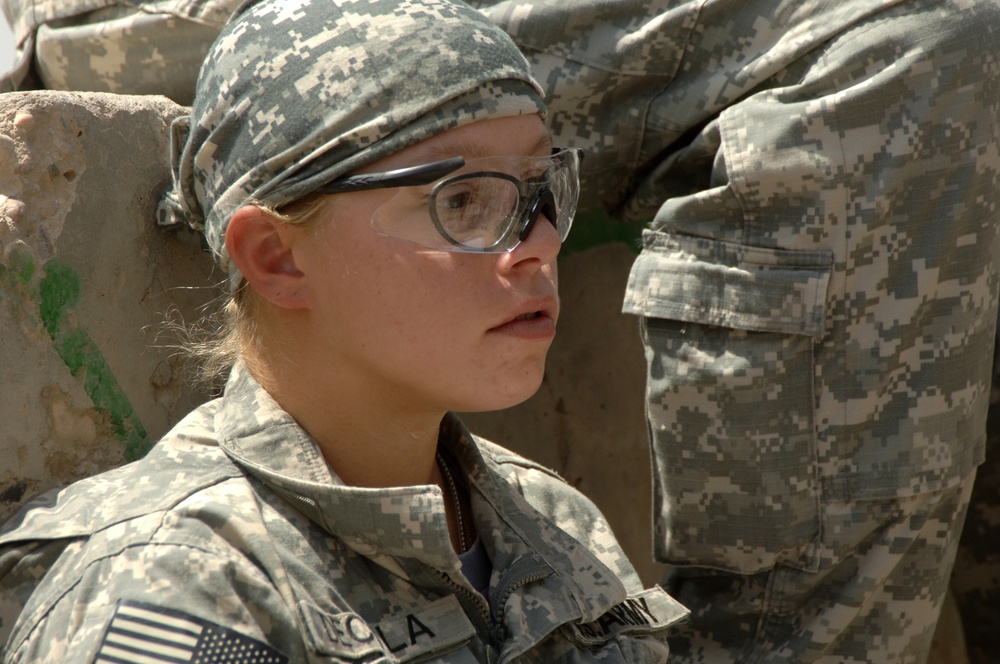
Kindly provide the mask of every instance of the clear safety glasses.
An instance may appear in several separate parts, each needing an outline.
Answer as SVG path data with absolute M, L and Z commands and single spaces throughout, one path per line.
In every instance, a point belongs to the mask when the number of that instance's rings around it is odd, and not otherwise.
M 539 216 L 544 215 L 557 230 L 560 242 L 567 237 L 576 210 L 579 191 L 579 166 L 584 153 L 579 149 L 557 149 L 548 157 L 507 156 L 466 159 L 459 157 L 386 172 L 361 174 L 337 179 L 321 188 L 322 193 L 341 193 L 383 188 L 399 188 L 395 194 L 374 212 L 372 224 L 376 232 L 438 250 L 477 253 L 506 253 L 527 238 Z

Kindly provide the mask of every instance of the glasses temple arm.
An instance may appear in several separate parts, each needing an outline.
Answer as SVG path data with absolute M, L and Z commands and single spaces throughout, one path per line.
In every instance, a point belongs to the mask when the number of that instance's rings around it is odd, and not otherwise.
M 319 191 L 323 193 L 332 193 L 407 186 L 415 186 L 428 184 L 462 167 L 466 163 L 463 157 L 455 157 L 437 162 L 376 173 L 367 173 L 339 178 L 321 187 Z

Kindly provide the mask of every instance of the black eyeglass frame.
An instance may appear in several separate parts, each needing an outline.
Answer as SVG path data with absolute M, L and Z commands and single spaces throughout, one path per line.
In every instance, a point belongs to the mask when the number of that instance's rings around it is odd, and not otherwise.
M 388 188 L 428 185 L 462 168 L 467 163 L 463 157 L 454 157 L 445 160 L 382 172 L 360 174 L 338 178 L 319 188 L 319 192 L 326 194 L 346 193 Z M 518 189 L 519 201 L 525 202 L 511 219 L 520 219 L 524 222 L 518 235 L 518 243 L 524 241 L 530 233 L 539 215 L 544 214 L 559 231 L 555 197 L 550 187 L 539 188 L 537 183 L 525 182 L 505 173 L 484 171 L 460 175 L 458 179 L 488 176 L 508 180 Z M 433 204 L 430 209 L 432 220 L 439 235 L 463 252 L 474 253 L 496 253 L 496 247 L 504 243 L 510 233 L 511 225 L 504 229 L 494 244 L 481 248 L 469 246 L 453 238 L 441 224 Z M 550 157 L 565 152 L 575 153 L 578 166 L 585 154 L 581 148 L 557 148 L 553 147 Z M 564 240 L 569 231 L 570 219 L 564 234 L 560 231 L 560 241 Z M 431 193 L 432 199 L 438 187 Z M 515 247 L 503 249 L 508 252 Z
M 375 173 L 368 173 L 342 177 L 334 180 L 319 188 L 319 192 L 326 194 L 342 193 L 371 190 L 375 189 L 427 185 L 459 169 L 466 164 L 464 157 L 455 157 L 436 162 Z

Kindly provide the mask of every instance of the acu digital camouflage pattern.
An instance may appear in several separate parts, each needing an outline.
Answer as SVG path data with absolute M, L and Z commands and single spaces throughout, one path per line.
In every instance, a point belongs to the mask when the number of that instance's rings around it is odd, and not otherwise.
M 727 0 L 606 3 L 599 0 L 476 0 L 472 3 L 514 36 L 545 89 L 556 143 L 588 149 L 582 173 L 581 209 L 603 206 L 619 219 L 655 219 L 631 279 L 626 309 L 643 315 L 650 363 L 649 415 L 654 447 L 658 556 L 691 569 L 674 578 L 699 609 L 691 630 L 705 628 L 696 641 L 677 639 L 691 661 L 785 661 L 922 660 L 945 585 L 972 469 L 981 461 L 996 305 L 997 127 L 1000 68 L 996 59 L 997 3 L 980 0 L 907 1 Z M 983 619 L 981 646 L 991 648 L 998 623 L 976 613 L 965 621 Z M 989 503 L 983 506 L 981 540 L 993 541 Z M 707 566 L 735 572 L 708 574 Z
M 471 437 L 454 416 L 443 423 L 439 449 L 457 461 L 468 484 L 476 526 L 494 567 L 487 600 L 471 588 L 451 547 L 441 490 L 436 486 L 369 489 L 345 486 L 328 467 L 316 444 L 238 364 L 222 398 L 200 407 L 165 437 L 145 459 L 38 499 L 5 526 L 0 541 L 0 638 L 8 639 L 3 662 L 91 662 L 119 601 L 138 602 L 188 614 L 268 644 L 293 662 L 375 661 L 388 663 L 421 659 L 454 662 L 665 662 L 664 628 L 687 613 L 661 589 L 645 590 L 596 507 L 552 473 L 497 446 Z
M 0 80 L 0 92 L 36 87 L 51 89 L 98 91 L 125 94 L 162 94 L 181 104 L 191 104 L 198 69 L 209 47 L 240 0 L 152 0 L 147 2 L 123 0 L 2 0 L 2 8 L 12 26 L 18 51 L 13 72 Z
M 229 270 L 232 291 L 242 279 L 225 250 L 225 231 L 232 214 L 249 200 L 276 208 L 309 195 L 324 184 L 436 134 L 483 119 L 526 114 L 544 115 L 544 105 L 522 54 L 504 33 L 467 5 L 441 0 L 371 0 L 361 3 L 350 0 L 273 0 L 244 3 L 217 39 L 200 71 L 191 117 L 174 121 L 173 186 L 160 206 L 160 225 L 184 223 L 203 231 L 219 262 Z
M 948 578 L 975 468 L 983 459 L 997 295 L 1000 75 L 996 46 L 1000 6 L 988 1 L 828 2 L 763 0 L 639 3 L 472 0 L 520 44 L 545 88 L 555 142 L 587 149 L 580 204 L 602 205 L 621 219 L 654 218 L 630 277 L 624 311 L 641 315 L 649 365 L 647 410 L 653 445 L 657 557 L 680 568 L 668 589 L 695 612 L 690 627 L 671 643 L 681 661 L 802 662 L 924 661 Z

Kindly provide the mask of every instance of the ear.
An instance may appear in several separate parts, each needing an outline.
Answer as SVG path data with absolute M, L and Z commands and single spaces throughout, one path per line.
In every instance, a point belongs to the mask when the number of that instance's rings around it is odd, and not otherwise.
M 294 248 L 300 230 L 281 220 L 274 217 L 259 207 L 248 205 L 236 210 L 227 227 L 225 244 L 228 253 L 247 281 L 259 294 L 278 307 L 289 309 L 304 308 L 308 306 L 307 291 L 302 272 L 296 264 Z

